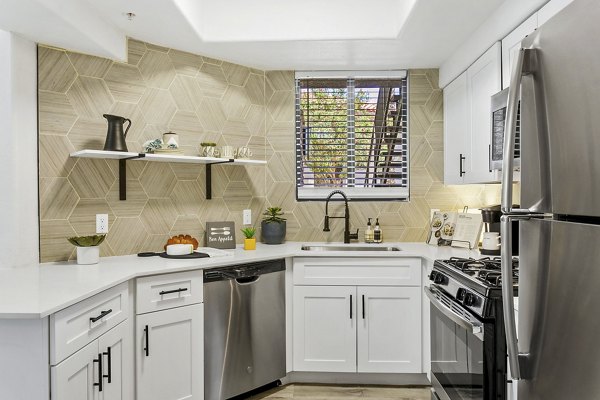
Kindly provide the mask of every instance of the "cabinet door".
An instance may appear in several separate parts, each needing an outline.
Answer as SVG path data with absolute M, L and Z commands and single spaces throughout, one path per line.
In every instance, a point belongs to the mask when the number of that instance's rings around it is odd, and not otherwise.
M 535 31 L 538 26 L 538 13 L 535 13 L 509 34 L 502 40 L 502 89 L 509 88 L 511 76 L 511 72 L 516 55 L 521 47 L 521 43 L 524 38 Z
M 356 286 L 294 286 L 293 315 L 293 355 L 294 371 L 339 372 L 356 372 Z
M 55 366 L 51 367 L 51 387 L 52 399 L 65 400 L 75 399 L 80 400 L 99 400 L 99 387 L 94 384 L 99 382 L 99 363 L 93 360 L 98 360 L 99 352 L 98 341 L 96 340 L 81 349 Z
M 103 391 L 100 396 L 101 400 L 133 400 L 133 363 L 132 332 L 129 321 L 130 320 L 126 320 L 102 336 L 98 340 L 99 351 L 103 355 Z
M 471 159 L 468 172 L 465 176 L 464 183 L 484 183 L 496 181 L 497 177 L 490 167 L 491 126 L 491 96 L 500 91 L 501 85 L 501 44 L 498 42 L 485 53 L 467 70 L 467 86 L 469 95 L 470 113 L 470 146 L 468 146 Z
M 467 81 L 467 76 L 465 72 L 457 78 L 444 89 L 444 183 L 448 185 L 451 184 L 462 184 L 464 180 L 464 176 L 467 172 L 467 163 L 471 161 L 467 157 L 467 147 L 469 132 L 469 125 Z
M 137 316 L 135 349 L 137 364 L 137 400 L 202 400 L 203 393 L 203 304 L 197 304 L 188 306 L 145 314 Z
M 357 318 L 358 346 L 358 372 L 375 373 L 422 373 L 421 347 L 421 287 L 357 287 L 357 299 L 359 303 L 359 314 Z

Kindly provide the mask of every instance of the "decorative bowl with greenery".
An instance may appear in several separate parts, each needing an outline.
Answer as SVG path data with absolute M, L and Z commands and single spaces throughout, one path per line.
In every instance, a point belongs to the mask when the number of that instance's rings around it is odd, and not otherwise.
M 244 250 L 255 250 L 256 248 L 256 237 L 255 239 L 256 228 L 252 227 L 246 227 L 242 229 L 241 230 L 241 231 L 245 237 L 244 242 Z
M 67 240 L 77 248 L 77 264 L 97 264 L 99 261 L 99 247 L 101 243 L 106 239 L 106 235 L 90 235 L 86 236 L 69 237 Z
M 217 157 L 219 156 L 219 152 L 216 148 L 217 144 L 213 142 L 203 142 L 199 145 L 201 146 L 200 154 L 204 157 Z
M 280 244 L 284 242 L 286 233 L 286 219 L 282 217 L 284 214 L 281 207 L 276 206 L 267 208 L 265 212 L 263 212 L 263 219 L 261 223 L 261 231 L 262 241 L 267 244 Z

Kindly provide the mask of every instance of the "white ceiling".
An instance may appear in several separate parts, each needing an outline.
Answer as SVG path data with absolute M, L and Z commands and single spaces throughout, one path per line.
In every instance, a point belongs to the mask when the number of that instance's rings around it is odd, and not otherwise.
M 349 70 L 438 67 L 506 0 L 253 0 L 145 0 L 2 0 L 4 10 L 0 15 L 0 28 L 16 32 L 34 41 L 101 56 L 123 59 L 125 36 L 169 47 L 222 59 L 244 65 L 267 70 L 283 69 L 304 70 L 344 69 Z M 131 21 L 124 16 L 125 12 L 134 12 L 137 16 Z M 529 3 L 540 0 L 522 0 L 522 4 Z

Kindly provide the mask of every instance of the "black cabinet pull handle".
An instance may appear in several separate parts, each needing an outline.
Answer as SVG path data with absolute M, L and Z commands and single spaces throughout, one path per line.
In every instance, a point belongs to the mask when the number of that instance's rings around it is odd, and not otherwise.
M 144 331 L 145 335 L 145 346 L 143 350 L 145 351 L 145 356 L 149 356 L 149 330 L 148 325 L 145 325 Z
M 353 319 L 353 295 L 350 295 L 350 319 Z
M 102 354 L 98 354 L 98 359 L 94 359 L 93 361 L 94 363 L 98 363 L 98 378 L 99 382 L 92 385 L 97 386 L 99 387 L 99 392 L 103 392 L 103 371 Z
M 488 164 L 490 174 L 492 172 L 491 159 L 491 145 L 488 145 Z
M 459 163 L 460 161 L 459 168 L 459 176 L 462 177 L 465 173 L 465 171 L 463 171 L 463 161 L 467 158 L 465 157 L 464 157 L 462 153 L 459 156 Z
M 100 315 L 99 315 L 96 317 L 90 317 L 90 321 L 93 323 L 94 323 L 101 319 L 112 312 L 112 309 L 108 309 L 110 310 L 101 311 Z
M 183 292 L 188 290 L 188 288 L 178 288 L 178 289 L 163 291 L 159 292 L 159 296 L 160 294 L 161 296 L 167 294 Z
M 362 298 L 362 319 L 365 319 L 365 296 L 363 293 Z
M 107 367 L 108 373 L 102 376 L 108 379 L 108 383 L 111 383 L 112 377 L 112 373 L 111 369 L 112 365 L 111 348 L 112 347 L 107 347 L 107 352 L 102 353 L 107 356 Z

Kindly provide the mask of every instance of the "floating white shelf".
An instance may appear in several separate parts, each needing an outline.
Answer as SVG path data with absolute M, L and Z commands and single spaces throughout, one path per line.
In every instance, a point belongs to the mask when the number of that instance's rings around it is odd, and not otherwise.
M 86 150 L 78 151 L 70 154 L 71 157 L 78 158 L 109 159 L 119 160 L 119 178 L 120 200 L 126 200 L 126 161 L 138 161 L 161 162 L 206 164 L 206 198 L 211 199 L 211 167 L 213 164 L 228 165 L 265 165 L 266 161 L 262 160 L 242 159 L 234 159 L 207 157 L 177 155 L 144 153 L 111 151 L 99 150 Z

